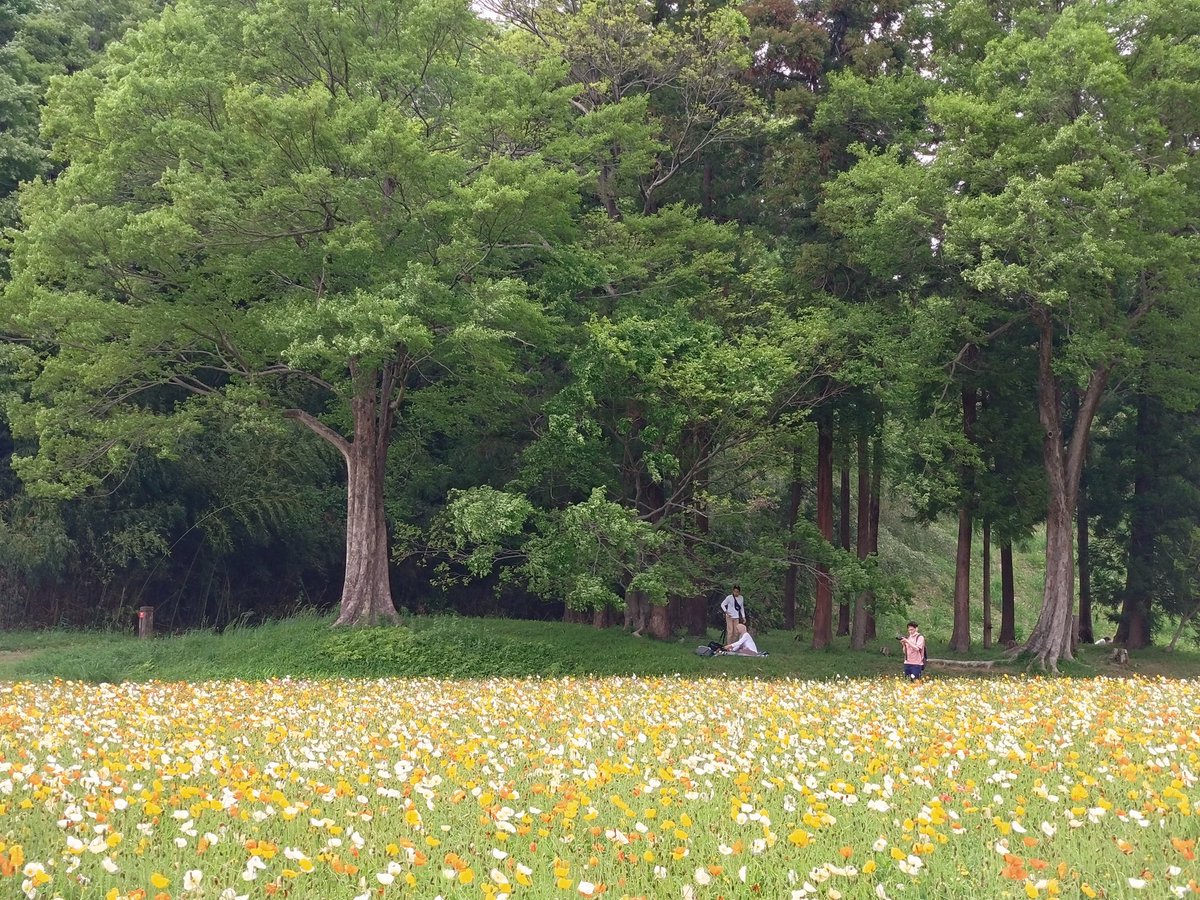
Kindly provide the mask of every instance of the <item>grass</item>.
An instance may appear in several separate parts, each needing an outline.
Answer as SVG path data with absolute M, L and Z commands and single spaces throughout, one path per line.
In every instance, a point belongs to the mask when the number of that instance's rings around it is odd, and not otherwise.
M 8 894 L 81 900 L 177 897 L 498 896 L 517 883 L 522 897 L 727 896 L 960 897 L 1162 897 L 1195 890 L 1195 797 L 1196 715 L 1189 681 L 1095 676 L 1200 677 L 1200 652 L 1138 651 L 1127 668 L 1110 664 L 1106 648 L 1084 646 L 1061 680 L 1032 677 L 1008 664 L 973 681 L 934 670 L 918 687 L 902 682 L 894 638 L 911 611 L 926 627 L 932 657 L 946 655 L 951 577 L 944 533 L 899 523 L 887 531 L 899 561 L 924 573 L 911 610 L 887 612 L 870 649 L 851 652 L 844 637 L 822 652 L 780 630 L 756 635 L 768 658 L 697 657 L 695 636 L 663 642 L 562 622 L 420 616 L 393 627 L 334 630 L 329 617 L 310 614 L 265 624 L 145 640 L 110 633 L 53 631 L 0 633 L 0 775 L 0 883 Z M 1041 595 L 1033 546 L 1018 558 L 1018 632 L 1028 633 Z M 972 657 L 1001 659 L 996 648 Z
M 952 521 L 919 526 L 894 509 L 885 511 L 881 529 L 881 557 L 894 572 L 908 573 L 915 586 L 910 609 L 883 612 L 878 623 L 879 639 L 863 652 L 851 651 L 844 636 L 823 652 L 808 649 L 809 636 L 773 630 L 755 634 L 767 659 L 696 657 L 695 646 L 720 637 L 714 626 L 706 637 L 684 636 L 668 643 L 632 637 L 617 629 L 598 631 L 589 626 L 541 621 L 444 617 L 411 618 L 401 628 L 331 630 L 329 619 L 312 613 L 255 627 L 232 627 L 221 634 L 198 632 L 146 641 L 106 632 L 48 631 L 0 632 L 0 679 L 69 679 L 96 683 L 125 681 L 415 676 L 474 678 L 577 675 L 653 677 L 661 675 L 825 679 L 896 674 L 900 666 L 894 639 L 910 616 L 918 619 L 927 638 L 931 658 L 951 656 L 946 647 L 951 632 L 955 531 Z M 1188 677 L 1200 676 L 1200 651 L 1192 634 L 1173 655 L 1157 648 L 1134 652 L 1130 665 L 1118 668 L 1109 662 L 1106 648 L 1081 647 L 1078 661 L 1062 666 L 1067 675 L 1137 674 Z M 1044 538 L 1039 532 L 1014 551 L 1017 638 L 1030 634 L 1041 603 Z M 979 600 L 980 540 L 974 541 L 971 659 L 1003 660 L 1003 649 L 981 650 L 982 612 Z M 992 577 L 994 636 L 998 636 L 1000 621 L 999 550 L 994 547 Z M 1097 613 L 1097 634 L 1111 630 Z M 1021 671 L 1009 664 L 996 671 Z
M 653 677 L 666 675 L 725 677 L 825 679 L 895 675 L 901 664 L 895 652 L 893 632 L 901 629 L 902 615 L 880 621 L 880 639 L 864 652 L 851 651 L 844 637 L 825 650 L 815 652 L 788 632 L 770 631 L 758 635 L 759 648 L 770 653 L 766 658 L 721 657 L 704 659 L 693 652 L 697 644 L 719 636 L 714 628 L 706 638 L 687 636 L 668 642 L 632 637 L 617 629 L 595 630 L 591 626 L 542 621 L 433 617 L 409 619 L 404 626 L 349 630 L 331 629 L 329 618 L 305 615 L 260 626 L 143 640 L 109 634 L 57 632 L 7 633 L 0 651 L 0 679 L 27 680 L 67 679 L 97 683 L 131 681 L 200 681 L 232 679 L 367 677 L 437 677 L 472 679 L 506 677 L 617 676 Z M 1135 653 L 1131 666 L 1116 668 L 1103 648 L 1083 647 L 1078 661 L 1065 666 L 1065 675 L 1082 676 L 1135 673 L 1184 677 L 1200 676 L 1200 654 L 1190 650 L 1169 654 L 1157 649 Z M 930 637 L 930 656 L 946 656 L 944 639 Z M 1001 650 L 973 653 L 973 658 L 1002 660 Z M 998 671 L 1022 671 L 1004 664 Z

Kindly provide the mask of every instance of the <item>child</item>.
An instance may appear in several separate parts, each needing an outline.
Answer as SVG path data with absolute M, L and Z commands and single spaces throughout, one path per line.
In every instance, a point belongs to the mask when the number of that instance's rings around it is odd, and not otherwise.
M 907 624 L 908 632 L 907 637 L 898 637 L 902 644 L 904 652 L 904 673 L 912 682 L 922 677 L 926 656 L 925 638 L 919 631 L 918 623 L 910 620 Z

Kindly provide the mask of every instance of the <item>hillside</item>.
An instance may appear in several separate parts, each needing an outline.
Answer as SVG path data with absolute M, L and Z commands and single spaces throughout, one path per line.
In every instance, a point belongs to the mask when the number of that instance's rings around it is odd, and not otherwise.
M 228 629 L 224 634 L 205 632 L 141 641 L 129 636 L 61 631 L 0 634 L 0 678 L 26 680 L 57 678 L 98 682 L 185 680 L 407 676 L 411 677 L 494 678 L 604 676 L 645 677 L 661 675 L 817 679 L 897 675 L 901 664 L 892 649 L 891 622 L 881 623 L 881 641 L 866 651 L 852 652 L 841 637 L 829 651 L 815 651 L 789 633 L 771 630 L 758 635 L 759 648 L 770 654 L 765 658 L 701 658 L 693 652 L 699 639 L 682 637 L 668 643 L 632 637 L 618 629 L 596 630 L 592 626 L 542 621 L 433 617 L 411 618 L 404 626 L 353 630 L 331 630 L 329 617 L 302 616 L 251 628 Z M 1133 674 L 1200 677 L 1200 654 L 1191 650 L 1169 655 L 1158 649 L 1136 654 L 1128 668 L 1111 665 L 1105 648 L 1084 647 L 1078 662 L 1064 666 L 1065 674 L 1082 677 Z M 930 640 L 930 656 L 945 656 L 945 639 L 934 634 Z M 1001 663 L 991 674 L 1024 674 L 1020 668 Z M 971 658 L 1001 660 L 1002 653 L 980 651 Z M 949 672 L 931 670 L 931 677 L 945 677 Z

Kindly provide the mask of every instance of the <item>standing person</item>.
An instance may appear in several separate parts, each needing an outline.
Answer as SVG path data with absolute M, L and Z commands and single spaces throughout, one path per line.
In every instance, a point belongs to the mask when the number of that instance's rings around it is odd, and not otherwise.
M 905 637 L 898 637 L 902 644 L 904 652 L 904 675 L 913 682 L 922 677 L 926 656 L 926 650 L 925 637 L 920 633 L 918 624 L 914 621 L 909 621 L 907 625 L 908 633 Z
M 731 593 L 724 598 L 720 607 L 725 616 L 726 625 L 725 638 L 725 643 L 731 643 L 736 640 L 735 627 L 739 623 L 743 625 L 747 625 L 745 613 L 744 599 L 741 593 L 740 585 L 734 584 L 731 589 Z

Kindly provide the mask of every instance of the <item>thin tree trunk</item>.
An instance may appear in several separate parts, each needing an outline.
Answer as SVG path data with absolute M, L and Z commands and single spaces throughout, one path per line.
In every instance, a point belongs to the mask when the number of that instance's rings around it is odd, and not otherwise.
M 702 174 L 701 213 L 705 218 L 711 218 L 713 210 L 713 166 L 711 161 L 706 160 L 703 165 Z
M 1039 417 L 1044 429 L 1043 458 L 1048 490 L 1046 526 L 1046 562 L 1043 601 L 1038 620 L 1024 648 L 1041 667 L 1056 672 L 1059 659 L 1072 660 L 1074 596 L 1074 520 L 1075 504 L 1091 423 L 1106 385 L 1110 369 L 1106 365 L 1093 370 L 1082 399 L 1070 440 L 1066 441 L 1062 425 L 1062 390 L 1053 369 L 1053 323 L 1049 310 L 1035 310 L 1034 319 L 1039 326 L 1038 399 Z
M 832 415 L 827 409 L 818 417 L 817 511 L 817 524 L 819 533 L 828 542 L 832 543 L 833 440 Z M 827 567 L 818 565 L 817 569 L 813 619 L 812 649 L 821 649 L 830 645 L 832 641 L 832 588 L 830 575 Z
M 972 514 L 968 506 L 964 505 L 959 508 L 955 566 L 955 580 L 953 602 L 953 625 L 949 649 L 956 652 L 968 652 L 970 647 L 969 599 L 970 589 L 970 569 L 972 548 L 973 526 Z
M 852 549 L 850 531 L 850 475 L 848 460 L 843 460 L 840 470 L 839 501 L 840 516 L 839 523 L 839 536 L 841 547 L 848 552 Z M 843 597 L 839 603 L 837 631 L 838 636 L 850 635 L 850 604 L 844 597 L 843 592 L 839 590 L 839 594 Z
M 973 535 L 972 490 L 972 479 L 970 470 L 964 465 L 959 471 L 960 485 L 963 495 L 959 508 L 953 603 L 953 624 L 949 649 L 955 652 L 968 652 L 970 648 L 970 573 Z M 972 388 L 963 388 L 961 393 L 963 434 L 968 442 L 973 441 L 976 416 L 976 391 Z
M 1009 647 L 1016 643 L 1015 626 L 1015 582 L 1014 575 L 1012 541 L 1006 539 L 1001 544 L 1001 623 L 999 640 L 1000 646 Z
M 671 637 L 672 625 L 671 612 L 668 605 L 669 601 L 663 604 L 648 603 L 649 622 L 648 627 L 649 634 L 658 639 L 666 640 Z M 666 498 L 662 483 L 656 480 L 650 480 L 645 489 L 645 507 L 651 522 L 658 526 L 664 515 Z
M 791 482 L 785 528 L 788 535 L 787 550 L 789 562 L 784 574 L 783 599 L 783 627 L 790 631 L 796 629 L 797 617 L 797 586 L 799 566 L 794 560 L 799 548 L 799 544 L 794 534 L 794 530 L 797 523 L 803 490 L 803 485 L 801 481 L 802 459 L 800 451 L 796 450 L 793 455 Z
M 632 426 L 626 438 L 622 475 L 626 493 L 633 501 L 640 516 L 654 525 L 658 524 L 664 514 L 665 499 L 663 485 L 651 476 L 645 464 L 645 457 L 654 448 L 645 446 L 642 433 L 645 422 L 643 413 L 637 401 L 630 398 L 627 404 L 626 414 Z M 635 636 L 653 634 L 653 605 L 644 592 L 626 587 L 624 627 Z M 656 560 L 639 549 L 631 575 L 646 571 Z
M 613 163 L 601 164 L 599 171 L 597 183 L 597 190 L 609 218 L 614 221 L 622 220 L 622 216 L 617 203 L 615 189 L 613 185 L 615 165 L 615 158 Z
M 1139 649 L 1150 644 L 1149 614 L 1150 588 L 1154 562 L 1154 549 L 1156 525 L 1148 497 L 1153 489 L 1155 479 L 1153 437 L 1155 430 L 1150 398 L 1139 394 L 1137 404 L 1137 418 L 1135 428 L 1135 476 L 1125 585 L 1122 594 L 1122 607 L 1115 641 L 1131 649 Z
M 882 475 L 884 454 L 882 436 L 877 436 L 874 441 L 872 467 L 870 497 L 870 554 L 877 557 L 879 553 L 879 543 Z M 865 639 L 872 642 L 877 636 L 875 610 L 875 598 L 873 594 L 868 597 Z
M 1173 652 L 1177 649 L 1177 644 L 1186 627 L 1200 610 L 1200 602 L 1195 602 L 1181 618 L 1172 638 L 1166 649 L 1167 652 Z
M 1095 642 L 1090 585 L 1089 520 L 1087 498 L 1087 476 L 1085 471 L 1081 477 L 1077 509 L 1077 533 L 1079 593 L 1078 638 L 1081 643 L 1090 644 Z
M 697 534 L 704 538 L 710 531 L 710 518 L 703 500 L 696 498 L 707 493 L 709 478 L 708 468 L 704 466 L 699 469 L 696 479 L 696 485 L 690 493 L 690 502 L 694 508 L 695 526 Z M 707 631 L 708 611 L 707 598 L 701 590 L 687 600 L 684 616 L 688 633 L 695 636 L 704 635 Z M 708 436 L 702 428 L 694 428 L 692 432 L 693 451 L 696 461 L 702 457 Z M 696 541 L 690 536 L 687 540 L 688 557 L 692 565 L 698 567 L 699 561 L 696 557 Z
M 983 619 L 983 629 L 982 644 L 983 648 L 988 649 L 992 647 L 992 632 L 993 628 L 991 594 L 991 544 L 990 521 L 985 517 L 982 524 L 982 590 L 981 599 Z
M 869 456 L 868 431 L 865 425 L 860 427 L 857 437 L 857 504 L 856 555 L 859 560 L 865 560 L 871 552 L 870 541 L 871 491 Z M 852 649 L 861 650 L 866 644 L 868 602 L 871 598 L 868 590 L 858 594 L 855 600 L 851 639 Z

